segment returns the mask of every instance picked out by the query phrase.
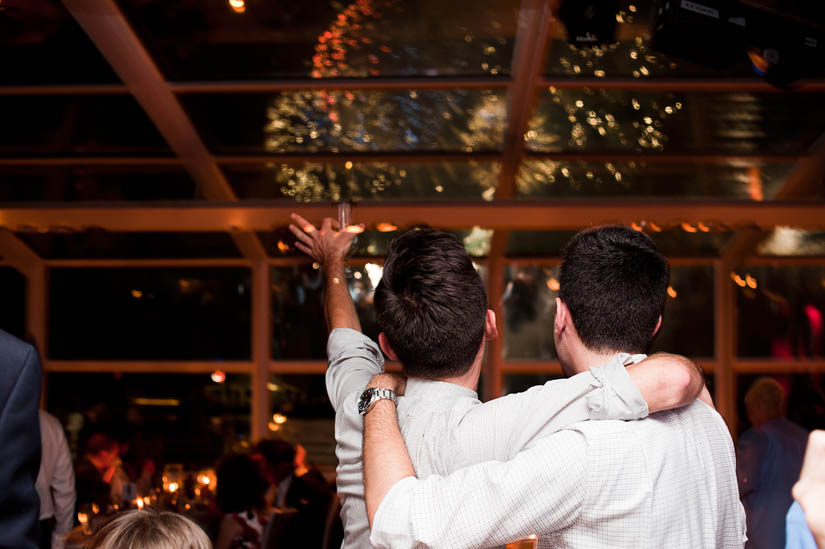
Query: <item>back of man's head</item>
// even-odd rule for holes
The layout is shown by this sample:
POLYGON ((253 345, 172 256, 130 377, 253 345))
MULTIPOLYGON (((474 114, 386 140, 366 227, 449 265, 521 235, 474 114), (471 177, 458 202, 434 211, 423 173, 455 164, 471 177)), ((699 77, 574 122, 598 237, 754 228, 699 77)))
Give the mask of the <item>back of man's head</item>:
POLYGON ((439 230, 426 228, 410 230, 394 239, 389 247, 382 278, 376 289, 374 298, 377 321, 387 340, 409 376, 435 379, 458 376, 467 372, 475 359, 484 336, 487 301, 482 282, 461 242, 454 236, 439 230))
POLYGON ((651 239, 643 233, 621 226, 602 226, 580 232, 566 246, 560 272, 560 299, 568 308, 578 335, 585 347, 593 351, 643 353, 650 348, 665 303, 669 272, 668 264, 651 239))
POLYGON ((754 425, 758 425, 771 420, 784 416, 786 398, 785 391, 781 384, 774 379, 769 377, 760 377, 751 385, 745 395, 745 402, 749 418, 754 425))

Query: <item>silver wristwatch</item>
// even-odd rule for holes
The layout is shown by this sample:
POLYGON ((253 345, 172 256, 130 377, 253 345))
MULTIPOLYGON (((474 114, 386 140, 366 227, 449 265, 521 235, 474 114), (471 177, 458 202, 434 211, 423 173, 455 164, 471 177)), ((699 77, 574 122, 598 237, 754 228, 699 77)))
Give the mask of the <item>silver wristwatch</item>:
POLYGON ((374 403, 383 399, 388 399, 397 402, 397 398, 396 393, 391 390, 382 388, 367 388, 361 395, 358 404, 358 410, 361 415, 366 415, 374 403))

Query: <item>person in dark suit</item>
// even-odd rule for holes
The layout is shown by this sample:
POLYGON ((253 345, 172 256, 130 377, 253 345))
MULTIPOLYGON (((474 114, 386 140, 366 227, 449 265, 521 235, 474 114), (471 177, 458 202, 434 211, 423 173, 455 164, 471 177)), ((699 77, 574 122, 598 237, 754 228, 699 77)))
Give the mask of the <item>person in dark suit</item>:
POLYGON ((0 329, 0 547, 9 547, 25 549, 39 547, 39 519, 40 505, 35 486, 40 464, 41 446, 38 411, 41 391, 42 375, 40 363, 35 348, 0 329))

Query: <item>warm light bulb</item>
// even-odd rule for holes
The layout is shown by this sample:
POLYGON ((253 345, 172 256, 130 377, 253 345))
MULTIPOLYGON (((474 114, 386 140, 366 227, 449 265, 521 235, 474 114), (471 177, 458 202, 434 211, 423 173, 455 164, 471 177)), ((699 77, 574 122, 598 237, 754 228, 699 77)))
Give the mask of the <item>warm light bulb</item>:
POLYGON ((211 374, 211 378, 213 382, 218 383, 222 383, 224 382, 226 378, 226 374, 222 371, 220 370, 216 370, 211 374))

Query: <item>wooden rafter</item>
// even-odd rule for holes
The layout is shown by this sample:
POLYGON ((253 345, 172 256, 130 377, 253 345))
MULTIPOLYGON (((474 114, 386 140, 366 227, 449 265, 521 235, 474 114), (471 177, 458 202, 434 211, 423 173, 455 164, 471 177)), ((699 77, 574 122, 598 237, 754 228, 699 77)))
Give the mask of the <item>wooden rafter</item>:
MULTIPOLYGON (((64 4, 97 47, 156 126, 208 199, 226 201, 236 201, 237 197, 167 82, 119 8, 113 0, 64 0, 64 4)), ((254 234, 243 232, 233 233, 233 238, 243 254, 253 260, 266 257, 263 247, 254 234)))

